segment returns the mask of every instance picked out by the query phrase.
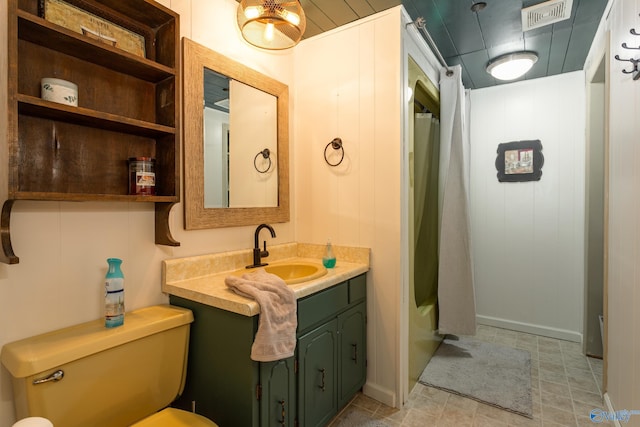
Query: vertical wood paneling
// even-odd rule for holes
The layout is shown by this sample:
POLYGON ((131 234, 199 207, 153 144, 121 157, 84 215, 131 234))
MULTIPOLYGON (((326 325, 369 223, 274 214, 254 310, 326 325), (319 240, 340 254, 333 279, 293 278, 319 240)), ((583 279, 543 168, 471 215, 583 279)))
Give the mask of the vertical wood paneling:
POLYGON ((335 244, 368 247, 372 249, 371 268, 368 279, 368 334, 369 339, 368 382, 391 396, 396 392, 398 378, 397 355, 399 332, 397 321, 400 287, 400 169, 401 149, 400 80, 401 70, 400 9, 396 8, 363 21, 303 42, 296 48, 295 68, 296 72, 295 99, 297 115, 295 137, 298 142, 295 157, 296 182, 300 196, 296 205, 297 217, 297 240, 323 244, 329 236, 335 244), (324 147, 335 137, 342 137, 345 153, 344 163, 336 167, 327 166, 323 156, 324 147))
POLYGON ((584 83, 583 72, 511 84, 486 89, 474 90, 471 94, 471 165, 472 226, 476 280, 477 310, 480 319, 491 319, 505 326, 575 339, 582 333, 582 265, 576 255, 582 256, 583 239, 584 121, 584 83), (541 182, 499 183, 496 177, 495 160, 498 143, 539 138, 542 142, 545 160, 541 182))
MULTIPOLYGON (((640 164, 637 138, 640 128, 637 118, 640 113, 640 85, 621 72, 625 64, 610 58, 610 82, 609 165, 610 178, 609 185, 609 213, 608 316, 607 320, 608 340, 607 371, 608 393, 615 410, 620 410, 638 406, 640 395, 637 385, 640 381, 640 337, 640 316, 637 309, 640 304, 640 272, 638 267, 640 258, 640 209, 638 193, 640 178, 638 171, 640 164)), ((615 1, 606 27, 611 31, 611 56, 618 54, 624 57, 634 56, 620 47, 622 41, 634 46, 638 41, 629 34, 629 29, 640 27, 638 16, 640 9, 640 0, 615 1)), ((628 424, 640 427, 640 417, 632 416, 628 424)))
POLYGON ((374 38, 374 28, 370 26, 359 26, 359 51, 360 61, 358 85, 361 95, 358 100, 359 106, 358 126, 359 132, 359 172, 360 190, 358 195, 360 218, 358 225, 359 236, 362 246, 372 247, 376 229, 370 213, 375 211, 375 192, 373 186, 368 184, 373 182, 376 174, 375 168, 370 166, 374 164, 375 152, 373 144, 376 134, 375 130, 370 124, 376 107, 369 97, 365 97, 364 94, 372 94, 376 91, 375 70, 375 57, 376 45, 363 42, 374 38))

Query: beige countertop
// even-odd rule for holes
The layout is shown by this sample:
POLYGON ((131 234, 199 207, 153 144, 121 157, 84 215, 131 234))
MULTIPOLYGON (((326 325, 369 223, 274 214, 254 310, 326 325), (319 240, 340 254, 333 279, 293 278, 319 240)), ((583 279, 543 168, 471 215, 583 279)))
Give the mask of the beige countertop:
MULTIPOLYGON (((229 275, 240 272, 252 261, 252 249, 205 255, 193 257, 164 260, 162 267, 162 290, 166 293, 247 316, 252 316, 260 313, 260 308, 256 301, 236 294, 227 287, 224 280, 229 275)), ((296 284, 289 285, 299 299, 325 289, 361 274, 369 271, 369 248, 362 248, 333 246, 337 261, 335 268, 327 269, 327 274, 316 279, 296 284)), ((323 265, 321 260, 325 245, 317 245, 297 243, 288 243, 269 247, 270 257, 263 258, 263 262, 276 263, 287 261, 302 261, 323 265)))

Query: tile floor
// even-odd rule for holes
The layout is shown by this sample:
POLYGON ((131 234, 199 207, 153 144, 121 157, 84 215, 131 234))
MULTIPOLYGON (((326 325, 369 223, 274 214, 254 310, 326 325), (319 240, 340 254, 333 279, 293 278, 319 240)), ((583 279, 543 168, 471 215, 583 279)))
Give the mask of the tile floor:
POLYGON ((528 418, 418 383, 411 393, 407 404, 401 409, 391 408, 361 394, 357 395, 347 407, 330 423, 330 427, 356 427, 349 419, 367 420, 357 424, 368 426, 451 426, 462 427, 466 426, 481 427, 533 426, 546 427, 568 426, 577 427, 596 425, 589 418, 590 411, 595 408, 606 409, 601 396, 602 372, 602 360, 585 357, 581 352, 581 344, 481 325, 477 329, 476 339, 530 351, 532 359, 533 420, 528 418))

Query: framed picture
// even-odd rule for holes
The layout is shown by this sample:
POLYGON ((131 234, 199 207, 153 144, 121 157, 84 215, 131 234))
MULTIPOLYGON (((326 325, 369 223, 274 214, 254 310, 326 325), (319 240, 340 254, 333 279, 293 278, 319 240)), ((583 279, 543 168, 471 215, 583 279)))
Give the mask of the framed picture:
POLYGON ((137 56, 145 57, 145 37, 127 29, 115 23, 91 13, 63 0, 40 0, 39 5, 39 14, 46 20, 92 39, 123 50, 137 56))
POLYGON ((536 181, 541 179, 544 157, 542 153, 542 145, 540 140, 528 140, 524 141, 517 141, 499 144, 495 164, 497 171, 497 177, 499 182, 513 182, 536 181))

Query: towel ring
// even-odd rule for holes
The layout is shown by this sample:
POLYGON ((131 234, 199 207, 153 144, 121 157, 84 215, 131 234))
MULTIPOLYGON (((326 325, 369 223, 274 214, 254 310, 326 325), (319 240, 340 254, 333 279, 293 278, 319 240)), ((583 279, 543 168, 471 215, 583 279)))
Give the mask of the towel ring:
POLYGON ((257 154, 254 159, 254 168, 260 173, 265 173, 269 171, 271 167, 272 163, 270 156, 270 150, 266 147, 265 149, 257 153, 257 154), (259 157, 261 154, 263 158, 268 160, 268 165, 266 169, 265 170, 261 170, 258 168, 257 161, 259 157))
POLYGON ((324 158, 327 164, 333 167, 338 166, 343 161, 344 157, 344 149, 341 138, 337 137, 338 138, 335 138, 325 146, 324 153, 324 158), (327 155, 327 150, 330 146, 335 150, 341 150, 341 154, 340 159, 337 163, 332 163, 328 160, 327 155))

